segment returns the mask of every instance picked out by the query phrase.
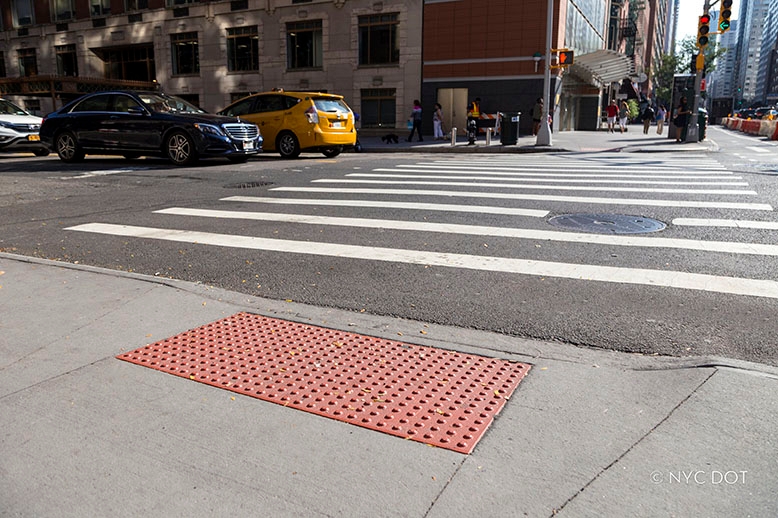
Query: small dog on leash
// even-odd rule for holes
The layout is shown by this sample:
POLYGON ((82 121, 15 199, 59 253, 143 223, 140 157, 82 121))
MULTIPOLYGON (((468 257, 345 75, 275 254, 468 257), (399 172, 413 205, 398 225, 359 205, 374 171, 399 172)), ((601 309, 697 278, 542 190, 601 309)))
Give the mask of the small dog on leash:
POLYGON ((394 134, 387 134, 383 136, 382 135, 381 139, 383 142, 387 144, 392 143, 397 144, 399 143, 399 139, 398 135, 394 134))

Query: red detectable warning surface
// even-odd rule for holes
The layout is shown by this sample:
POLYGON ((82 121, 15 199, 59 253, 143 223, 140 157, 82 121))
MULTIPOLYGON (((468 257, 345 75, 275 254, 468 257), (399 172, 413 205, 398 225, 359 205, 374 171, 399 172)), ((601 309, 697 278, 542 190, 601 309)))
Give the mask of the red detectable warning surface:
POLYGON ((234 315, 118 356, 119 359, 249 396, 419 442, 469 454, 531 367, 525 364, 411 344, 245 313, 234 315))

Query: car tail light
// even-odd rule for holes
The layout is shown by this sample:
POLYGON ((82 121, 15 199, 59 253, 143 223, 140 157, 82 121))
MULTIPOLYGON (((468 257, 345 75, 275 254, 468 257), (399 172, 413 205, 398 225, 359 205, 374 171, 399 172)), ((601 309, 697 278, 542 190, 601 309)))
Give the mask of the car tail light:
POLYGON ((305 114, 307 118, 309 123, 313 124, 317 124, 319 123, 319 119, 318 112, 314 106, 310 106, 305 112, 305 114))

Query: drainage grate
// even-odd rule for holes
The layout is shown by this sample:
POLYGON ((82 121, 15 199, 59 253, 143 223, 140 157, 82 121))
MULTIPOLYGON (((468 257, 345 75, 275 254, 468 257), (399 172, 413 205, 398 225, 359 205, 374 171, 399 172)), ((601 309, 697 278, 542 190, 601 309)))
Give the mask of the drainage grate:
POLYGON ((463 453, 470 453, 531 367, 525 364, 394 341, 244 313, 234 315, 119 356, 123 360, 249 396, 412 440, 463 453))
POLYGON ((273 185, 273 182, 251 181, 253 182, 241 182, 224 185, 224 188, 231 189, 246 189, 273 185))
POLYGON ((626 234, 647 233, 660 231, 666 228, 665 223, 654 219, 630 215, 606 214, 569 214, 552 217, 548 222, 557 227, 584 232, 608 234, 626 234))

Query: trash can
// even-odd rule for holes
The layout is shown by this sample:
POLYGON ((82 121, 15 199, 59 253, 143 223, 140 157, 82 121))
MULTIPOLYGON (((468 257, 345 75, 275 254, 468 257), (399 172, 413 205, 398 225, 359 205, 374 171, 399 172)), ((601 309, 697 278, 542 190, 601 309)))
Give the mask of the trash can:
POLYGON ((518 130, 519 126, 520 112, 506 112, 500 114, 500 141, 502 145, 515 145, 518 141, 518 130))
POLYGON ((708 117, 707 110, 703 108, 699 108, 698 115, 698 129, 699 141, 703 141, 706 136, 706 130, 708 121, 708 117))

